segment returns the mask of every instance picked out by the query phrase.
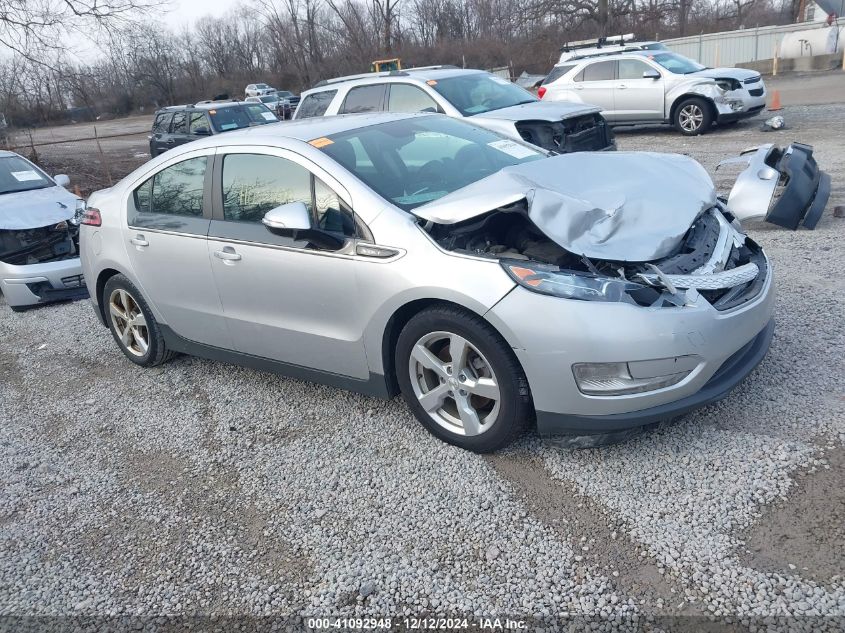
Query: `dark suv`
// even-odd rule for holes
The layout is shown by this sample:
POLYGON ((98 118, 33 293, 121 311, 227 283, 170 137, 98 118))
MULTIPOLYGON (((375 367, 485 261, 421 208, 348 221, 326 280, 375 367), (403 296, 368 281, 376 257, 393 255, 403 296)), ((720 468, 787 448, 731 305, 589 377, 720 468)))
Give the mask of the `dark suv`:
POLYGON ((279 121, 278 117, 269 109, 261 103, 206 101, 195 104, 166 107, 156 112, 150 137, 150 155, 154 157, 165 151, 179 145, 210 135, 279 121))

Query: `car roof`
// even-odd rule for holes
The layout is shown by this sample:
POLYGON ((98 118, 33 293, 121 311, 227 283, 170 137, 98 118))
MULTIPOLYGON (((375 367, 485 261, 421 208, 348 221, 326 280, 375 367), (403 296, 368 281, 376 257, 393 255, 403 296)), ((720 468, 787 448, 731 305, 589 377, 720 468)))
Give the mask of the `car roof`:
POLYGON ((156 113, 165 112, 174 112, 185 109, 200 109, 205 110, 220 109, 244 105, 245 101, 238 101, 233 100, 229 101, 206 101, 193 104, 188 104, 169 106, 160 109, 156 113))
POLYGON ((556 63, 554 67, 568 66, 572 66, 586 62, 610 61, 621 58, 636 57, 650 57, 663 54, 674 53, 670 50, 647 50, 638 49, 598 54, 592 54, 581 57, 572 58, 565 61, 556 63))
POLYGON ((423 117, 446 116, 430 113, 379 113, 349 114, 325 117, 319 117, 265 124, 227 132, 223 134, 191 143, 191 147, 248 144, 252 145, 265 143, 272 146, 277 139, 291 139, 306 142, 323 137, 393 121, 423 117))
POLYGON ((302 93, 306 95, 316 92, 335 89, 341 86, 354 85, 361 85, 394 82, 415 82, 422 83, 432 80, 439 80, 464 75, 487 73, 487 71, 476 69, 466 69, 454 67, 434 67, 375 73, 369 73, 329 79, 302 93))

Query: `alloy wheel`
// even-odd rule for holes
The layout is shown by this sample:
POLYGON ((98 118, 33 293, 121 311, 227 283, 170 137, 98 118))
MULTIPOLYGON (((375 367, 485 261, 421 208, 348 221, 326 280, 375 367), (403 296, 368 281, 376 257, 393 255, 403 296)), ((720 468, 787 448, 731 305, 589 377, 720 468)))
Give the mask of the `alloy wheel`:
POLYGON ((490 364, 481 352, 465 338, 451 332, 439 331, 427 334, 418 340, 412 349, 408 368, 414 392, 421 406, 436 423, 450 432, 466 436, 476 436, 485 432, 493 426, 499 414, 501 398, 499 384, 490 364))
POLYGON ((682 108, 679 114, 679 120, 681 128, 685 131, 690 132, 694 132, 701 128, 704 118, 704 113, 700 105, 694 103, 690 103, 682 108))
POLYGON ((121 343, 128 352, 137 357, 143 357, 149 351, 149 332, 146 320, 142 311, 136 300, 125 290, 117 287, 111 294, 109 300, 109 312, 112 323, 121 343))

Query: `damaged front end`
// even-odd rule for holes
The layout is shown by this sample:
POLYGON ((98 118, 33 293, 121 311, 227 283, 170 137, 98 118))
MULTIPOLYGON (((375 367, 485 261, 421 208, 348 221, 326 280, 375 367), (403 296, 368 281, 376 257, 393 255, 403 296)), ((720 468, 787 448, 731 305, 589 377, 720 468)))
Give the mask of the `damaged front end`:
POLYGON ((740 156, 723 161, 717 166, 717 170, 730 165, 746 165, 745 169, 739 174, 727 200, 727 208, 739 220, 763 219, 768 222, 790 229, 795 230, 801 225, 808 229, 814 229, 820 220, 829 198, 831 186, 830 176, 820 170, 813 155, 813 147, 804 144, 794 143, 784 149, 768 144, 742 152, 740 156))
POLYGON ((613 133, 600 113, 589 113, 556 121, 536 120, 529 120, 519 121, 515 123, 516 128, 522 139, 531 144, 556 153, 570 153, 574 152, 612 150, 616 148, 613 133))
POLYGON ((0 229, 0 262, 13 265, 20 266, 57 261, 78 257, 79 226, 72 222, 63 220, 51 226, 27 229, 0 229))
POLYGON ((429 225, 429 233, 444 250, 496 259, 516 283, 534 292, 575 300, 627 303, 645 307, 674 307, 697 303, 701 296, 719 311, 729 310, 754 299, 762 288, 768 273, 768 264, 761 248, 752 240, 740 232, 719 202, 699 216, 670 255, 645 262, 634 262, 610 259, 595 259, 568 251, 547 237, 530 219, 527 201, 522 201, 474 219, 453 225, 429 225))

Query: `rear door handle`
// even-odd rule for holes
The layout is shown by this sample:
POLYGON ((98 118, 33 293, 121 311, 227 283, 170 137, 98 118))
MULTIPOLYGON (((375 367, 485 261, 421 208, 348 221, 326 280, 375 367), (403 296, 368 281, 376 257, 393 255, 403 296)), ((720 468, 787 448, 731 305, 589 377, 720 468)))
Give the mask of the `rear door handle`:
POLYGON ((238 261, 242 259, 241 255, 235 252, 234 248, 230 247, 224 247, 223 249, 218 251, 214 251, 214 256, 226 262, 231 262, 238 261))
POLYGON ((138 247, 145 247, 149 246, 149 242, 146 240, 142 234, 137 234, 135 238, 130 239, 130 243, 138 247))

